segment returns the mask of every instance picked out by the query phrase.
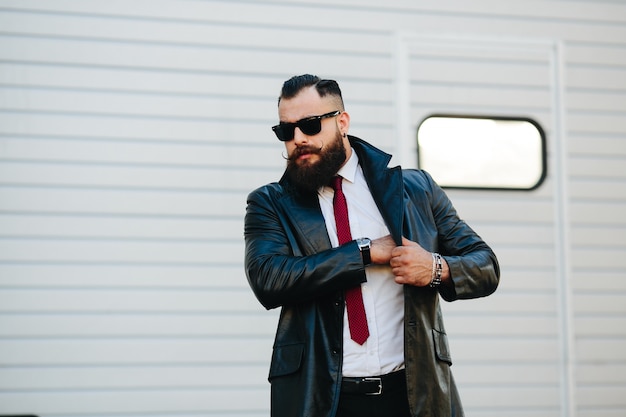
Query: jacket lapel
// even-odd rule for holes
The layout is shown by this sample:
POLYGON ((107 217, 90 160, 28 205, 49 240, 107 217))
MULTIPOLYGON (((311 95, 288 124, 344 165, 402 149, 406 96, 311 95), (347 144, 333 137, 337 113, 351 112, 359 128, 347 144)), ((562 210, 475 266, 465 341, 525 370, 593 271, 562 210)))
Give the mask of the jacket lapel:
POLYGON ((352 145, 358 155, 363 172, 373 197, 382 216, 396 244, 402 245, 402 227, 404 218, 403 189, 403 183, 401 167, 388 168, 388 164, 391 158, 391 156, 373 147, 367 143, 355 137, 350 137, 352 145))
POLYGON ((402 245, 402 229, 404 208, 403 201, 402 172, 399 167, 389 169, 385 168, 383 172, 379 173, 373 177, 367 178, 369 187, 373 197, 384 220, 394 240, 398 245, 402 245))
POLYGON ((280 203, 285 214, 284 218, 291 222, 294 229, 294 237, 298 240, 299 246, 303 252, 302 255, 311 255, 331 248, 331 244, 328 235, 325 221, 320 208, 317 196, 313 194, 309 196, 300 194, 296 192, 289 192, 281 199, 280 203))

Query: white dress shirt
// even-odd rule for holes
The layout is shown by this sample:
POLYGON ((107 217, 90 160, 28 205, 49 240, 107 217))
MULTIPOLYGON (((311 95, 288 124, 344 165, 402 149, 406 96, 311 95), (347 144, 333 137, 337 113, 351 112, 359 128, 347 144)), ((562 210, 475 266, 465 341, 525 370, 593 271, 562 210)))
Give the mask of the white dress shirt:
MULTIPOLYGON (((351 340, 346 313, 344 310, 343 353, 343 375, 350 377, 374 376, 387 374, 404 366, 404 343, 403 326, 404 306, 402 285, 396 284, 389 265, 371 265, 366 268, 367 282, 361 284, 364 303, 370 335, 364 344, 360 345, 351 340)), ((356 153, 352 149, 352 155, 338 173, 343 177, 342 188, 347 200, 350 228, 353 239, 367 237, 373 240, 388 235, 389 232, 373 199, 362 172, 356 153)), ((318 195, 320 204, 332 246, 339 247, 333 208, 333 200, 334 192, 331 186, 320 188, 318 195)))

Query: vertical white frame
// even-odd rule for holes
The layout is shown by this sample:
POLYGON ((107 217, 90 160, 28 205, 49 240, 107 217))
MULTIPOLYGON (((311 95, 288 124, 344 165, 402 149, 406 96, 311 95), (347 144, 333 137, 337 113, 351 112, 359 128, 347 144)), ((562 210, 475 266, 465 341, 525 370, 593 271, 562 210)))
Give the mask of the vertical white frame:
POLYGON ((564 53, 564 45, 561 41, 534 39, 510 39, 482 37, 433 35, 395 32, 394 78, 396 126, 396 153, 402 166, 409 167, 413 164, 409 158, 413 156, 411 152, 411 145, 415 137, 411 129, 410 64, 410 44, 447 45, 462 45, 473 49, 500 48, 538 51, 547 54, 550 70, 551 112, 553 127, 550 137, 554 142, 553 173, 554 188, 555 260, 557 300, 559 304, 557 309, 559 332, 559 360, 561 417, 576 417, 575 388, 575 348, 572 301, 572 291, 570 283, 571 271, 571 251, 569 237, 570 222, 569 209, 568 169, 567 164, 568 154, 565 134, 564 53))

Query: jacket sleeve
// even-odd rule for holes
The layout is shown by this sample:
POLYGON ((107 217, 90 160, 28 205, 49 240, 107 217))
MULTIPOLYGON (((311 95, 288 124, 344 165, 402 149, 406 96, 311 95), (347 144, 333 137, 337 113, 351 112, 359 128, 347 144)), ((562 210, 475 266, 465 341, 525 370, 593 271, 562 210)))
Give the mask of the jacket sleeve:
POLYGON ((314 299, 361 283, 365 281, 365 272, 360 253, 355 242, 350 242, 337 248, 331 248, 329 243, 324 246, 328 249, 317 251, 303 249, 302 238, 290 222, 289 215, 281 210, 279 201, 282 194, 276 190, 281 185, 273 184, 254 191, 248 197, 244 226, 245 248, 245 268, 248 281, 254 293, 264 307, 268 309, 310 301, 314 299))
POLYGON ((442 287, 440 291, 443 298, 448 301, 482 297, 489 295, 495 291, 499 283, 500 271, 498 261, 493 251, 471 227, 459 217, 456 210, 446 194, 425 171, 420 171, 423 175, 437 232, 437 250, 445 259, 449 266, 453 284, 453 288, 442 287))

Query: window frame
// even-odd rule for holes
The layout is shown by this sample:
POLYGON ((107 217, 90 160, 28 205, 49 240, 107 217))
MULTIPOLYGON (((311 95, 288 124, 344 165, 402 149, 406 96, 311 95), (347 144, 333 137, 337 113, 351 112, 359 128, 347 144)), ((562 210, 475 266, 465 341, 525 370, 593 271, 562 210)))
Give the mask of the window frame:
POLYGON ((528 122, 536 129, 539 134, 540 140, 541 173, 536 183, 529 187, 508 187, 490 186, 486 185, 482 186, 440 185, 442 188, 449 189, 470 190, 515 191, 532 191, 538 189, 544 182, 547 177, 548 172, 547 153, 547 138, 544 130, 540 124, 532 118, 521 116, 487 115, 456 113, 432 113, 422 119, 418 125, 415 133, 417 160, 418 169, 423 169, 422 153, 420 150, 419 131, 423 124, 428 120, 432 118, 441 118, 483 120, 505 121, 520 122, 528 122))

